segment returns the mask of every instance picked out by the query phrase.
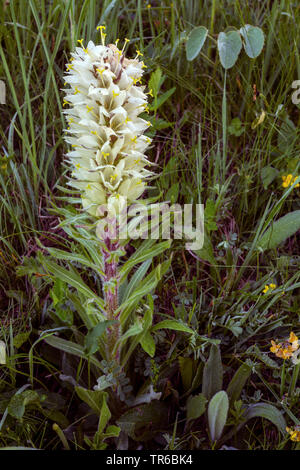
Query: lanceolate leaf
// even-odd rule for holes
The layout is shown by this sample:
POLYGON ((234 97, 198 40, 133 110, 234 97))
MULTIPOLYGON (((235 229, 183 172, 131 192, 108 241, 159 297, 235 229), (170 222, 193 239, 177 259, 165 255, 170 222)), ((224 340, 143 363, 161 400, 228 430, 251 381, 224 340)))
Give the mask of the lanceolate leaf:
POLYGON ((220 351, 218 346, 212 345, 210 350, 210 354, 208 360, 204 366, 203 375, 202 392, 208 400, 216 393, 222 389, 223 377, 223 370, 220 351))
POLYGON ((194 332, 191 328, 184 324, 176 320, 164 320, 154 326, 153 325, 152 331, 155 331, 161 329, 170 329, 184 332, 188 333, 193 334, 194 332))
POLYGON ((279 244, 283 242, 288 238, 295 234, 300 228, 300 210, 298 210, 287 214, 276 221, 270 225, 270 226, 258 242, 258 244, 263 250, 276 248, 279 244))
POLYGON ((200 393, 201 394, 199 394, 195 396, 190 396, 187 402, 187 419, 196 419, 202 415, 205 412, 207 400, 204 395, 200 393))
POLYGON ((251 367, 247 364, 242 364, 236 372, 233 377, 229 384, 227 389, 227 393, 229 397, 231 403, 233 403, 238 400, 242 391, 242 390, 251 374, 251 367))
POLYGON ((208 416, 209 428, 212 441, 219 440, 222 434, 224 427, 226 423, 229 406, 229 402, 228 397, 225 391, 221 391, 214 395, 209 404, 208 411, 208 416))
POLYGON ((101 370, 102 370, 102 368, 100 362, 93 356, 91 356, 87 357, 83 347, 78 344, 72 342, 67 340, 65 340, 56 336, 52 335, 53 336, 48 336, 44 338, 44 341, 51 346, 55 348, 68 353, 85 359, 89 359, 89 361, 101 370))
POLYGON ((258 403, 249 406, 244 416, 247 422, 250 418, 261 417, 267 419, 273 423, 277 427, 280 432, 285 433, 286 425, 285 419, 278 409, 272 405, 267 403, 258 403))
POLYGON ((86 389, 78 386, 79 387, 75 387, 75 390, 77 394, 81 399, 83 401, 99 416, 100 416, 103 402, 107 396, 107 392, 96 390, 98 391, 90 390, 86 389))

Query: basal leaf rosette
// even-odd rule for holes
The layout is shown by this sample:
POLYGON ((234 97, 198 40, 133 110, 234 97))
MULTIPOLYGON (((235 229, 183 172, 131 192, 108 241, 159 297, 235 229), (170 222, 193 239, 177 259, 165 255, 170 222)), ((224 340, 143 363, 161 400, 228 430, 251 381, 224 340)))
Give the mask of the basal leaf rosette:
POLYGON ((141 80, 145 66, 139 58, 142 54, 138 51, 134 59, 125 58, 124 48, 128 42, 127 38, 121 51, 116 44, 105 45, 104 27, 101 27, 102 45, 96 45, 91 41, 84 47, 81 40, 73 53, 64 78, 69 87, 65 92, 64 106, 69 107, 64 111, 68 123, 65 140, 72 147, 66 156, 66 162, 71 168, 71 175, 67 184, 76 189, 80 193, 83 209, 100 220, 104 213, 103 208, 113 209, 116 213, 142 196, 148 181, 154 174, 145 167, 151 165, 145 154, 152 140, 143 134, 152 123, 138 116, 148 110, 148 98, 141 80))

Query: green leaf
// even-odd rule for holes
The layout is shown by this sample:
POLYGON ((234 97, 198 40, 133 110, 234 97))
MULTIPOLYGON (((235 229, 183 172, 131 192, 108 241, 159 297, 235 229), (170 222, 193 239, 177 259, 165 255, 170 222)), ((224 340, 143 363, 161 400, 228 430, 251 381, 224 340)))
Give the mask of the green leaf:
POLYGON ((179 357, 178 359, 181 376, 184 389, 186 391, 191 388, 193 377, 193 367, 194 363, 193 359, 186 357, 179 357))
POLYGON ((74 268, 68 270, 47 259, 46 257, 43 257, 43 263, 46 267, 52 274, 56 278, 58 278, 62 281, 76 288, 88 298, 93 298, 98 305, 99 305, 102 310, 104 310, 104 301, 87 286, 83 281, 79 275, 74 268))
POLYGON ((251 374, 251 367, 247 364, 246 363, 241 365, 234 375, 228 386, 227 391, 227 393, 231 403, 233 403, 238 400, 242 391, 242 390, 251 374))
POLYGON ((185 332, 188 333, 192 334, 195 332, 191 328, 184 324, 176 320, 163 320, 163 321, 157 324, 152 327, 152 331, 155 331, 161 329, 168 329, 185 332))
POLYGON ((286 423, 284 418, 280 411, 272 405, 267 403, 258 403, 249 406, 244 416, 247 421, 253 418, 257 417, 261 417, 266 419, 272 422, 278 429, 282 434, 285 434, 286 427, 286 423))
POLYGON ((210 354, 208 359, 204 367, 203 374, 202 388, 202 392, 209 401, 213 395, 217 392, 222 389, 223 377, 223 370, 220 351, 219 347, 215 345, 211 345, 210 354))
POLYGON ((208 408, 208 419, 210 434, 212 441, 216 441, 220 439, 225 425, 226 424, 229 406, 229 402, 227 394, 225 391, 220 391, 216 393, 210 401, 208 408))
POLYGON ((186 52, 187 60, 190 61, 194 60, 197 57, 201 50, 203 46, 206 39, 208 33, 208 29, 204 26, 200 26, 195 28, 190 32, 186 45, 186 52))
POLYGON ((287 214, 271 224, 269 228, 267 229, 258 242, 258 244, 263 250, 276 248, 279 244, 283 242, 296 233, 300 228, 300 210, 296 210, 287 214))
POLYGON ((242 41, 240 35, 237 31, 230 31, 226 33, 221 32, 218 37, 218 48, 221 62, 222 66, 226 69, 230 69, 234 65, 237 60, 242 47, 242 41))
POLYGON ((99 422, 98 425, 98 432, 102 433, 104 430, 111 417, 111 413, 107 404, 107 397, 108 395, 104 392, 101 392, 106 394, 103 396, 101 409, 99 422))
POLYGON ((147 441, 157 434, 158 429, 162 429, 166 422, 166 418, 168 414, 168 406, 156 400, 148 404, 140 405, 136 408, 133 408, 126 412, 118 419, 117 423, 124 433, 136 441, 147 441))
POLYGON ((248 24, 240 29, 240 32, 244 40, 244 48, 247 55, 251 58, 256 58, 261 52, 264 45, 264 34, 262 30, 258 27, 252 26, 248 24))
POLYGON ((98 340, 103 334, 108 327, 112 325, 116 321, 112 320, 106 320, 101 322, 89 331, 85 337, 85 349, 88 355, 89 354, 93 354, 97 352, 99 348, 98 341, 98 340))
POLYGON ((40 399, 38 393, 34 391, 30 390, 26 390, 22 392, 13 396, 10 401, 7 409, 9 414, 13 417, 18 419, 22 419, 23 415, 24 415, 26 406, 29 404, 35 403, 39 403, 40 399))
MULTIPOLYGON (((19 333, 14 337, 13 342, 13 344, 16 349, 20 348, 28 339, 31 333, 30 331, 28 332, 19 333)), ((1 361, 0 363, 1 365, 1 361)))
POLYGON ((154 357, 155 351, 155 342, 152 336, 149 331, 147 331, 140 341, 140 344, 141 346, 147 354, 149 354, 150 357, 154 357))
POLYGON ((297 140, 298 135, 297 133, 297 129, 295 125, 291 119, 288 118, 290 117, 285 117, 285 118, 280 127, 278 134, 277 140, 277 144, 280 150, 280 151, 284 153, 292 150, 294 145, 297 140))
POLYGON ((215 221, 216 213, 217 208, 213 200, 209 199, 207 199, 205 206, 204 215, 205 227, 208 232, 213 231, 218 229, 217 225, 215 221))
POLYGON ((271 166, 267 166, 267 167, 262 168, 261 173, 261 178, 263 183, 264 189, 267 189, 268 187, 278 175, 278 170, 271 166))
POLYGON ((199 394, 194 396, 190 396, 187 401, 187 420, 196 419, 198 418, 205 412, 207 400, 205 396, 201 393, 199 394))
POLYGON ((109 425, 111 426, 108 426, 104 434, 105 438, 114 437, 118 437, 120 433, 121 430, 120 427, 113 425, 109 425))
POLYGON ((127 339, 130 337, 139 335, 143 330, 143 323, 138 319, 136 319, 135 323, 122 335, 118 342, 120 344, 124 343, 126 339, 127 339))
POLYGON ((53 335, 43 338, 45 342, 51 346, 60 350, 68 353, 91 361, 90 362, 102 370, 100 362, 93 356, 87 356, 83 347, 75 343, 58 337, 53 335))
POLYGON ((203 247, 199 250, 194 250, 194 251, 199 258, 203 260, 208 262, 213 265, 217 265, 217 262, 214 256, 213 246, 211 242, 210 237, 207 231, 205 231, 204 236, 204 242, 203 247))
POLYGON ((177 201, 179 192, 180 184, 181 183, 177 182, 172 185, 167 192, 165 199, 168 201, 171 201, 171 203, 176 203, 177 201))
POLYGON ((79 387, 75 387, 75 390, 80 399, 84 402, 100 417, 102 409, 103 403, 103 402, 107 396, 107 392, 97 390, 97 391, 90 390, 77 386, 79 387))
POLYGON ((245 129, 242 125, 242 124, 241 120, 237 117, 235 118, 233 118, 229 126, 228 127, 228 131, 229 135, 233 135, 237 137, 241 136, 244 133, 245 129))
POLYGON ((159 91, 164 79, 163 78, 162 71, 159 66, 151 75, 149 82, 149 89, 151 89, 154 96, 155 97, 157 97, 159 91))
POLYGON ((171 95, 175 92, 176 88, 177 87, 174 87, 172 88, 161 95, 157 98, 151 106, 149 106, 149 110, 151 111, 155 111, 161 107, 164 103, 164 102, 168 100, 171 95))

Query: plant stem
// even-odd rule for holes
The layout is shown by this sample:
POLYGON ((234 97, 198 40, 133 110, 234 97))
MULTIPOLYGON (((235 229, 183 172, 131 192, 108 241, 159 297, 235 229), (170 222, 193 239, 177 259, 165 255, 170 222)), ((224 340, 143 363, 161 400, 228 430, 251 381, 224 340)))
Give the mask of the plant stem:
POLYGON ((292 397, 294 393, 298 378, 300 369, 300 363, 294 367, 293 372, 291 383, 290 385, 289 396, 292 397))
POLYGON ((286 376, 285 369, 285 359, 282 366, 281 376, 280 393, 280 397, 282 397, 284 393, 285 380, 286 376))
MULTIPOLYGON (((107 240, 106 243, 106 249, 102 249, 104 264, 104 279, 103 277, 104 291, 105 307, 107 320, 116 320, 116 311, 118 307, 119 276, 118 273, 118 257, 115 251, 118 251, 119 247, 118 243, 107 240)), ((120 329, 119 322, 117 322, 108 329, 107 338, 107 343, 106 347, 108 360, 112 359, 112 352, 120 335, 120 329)), ((115 354, 115 359, 119 361, 120 352, 118 348, 115 354)))

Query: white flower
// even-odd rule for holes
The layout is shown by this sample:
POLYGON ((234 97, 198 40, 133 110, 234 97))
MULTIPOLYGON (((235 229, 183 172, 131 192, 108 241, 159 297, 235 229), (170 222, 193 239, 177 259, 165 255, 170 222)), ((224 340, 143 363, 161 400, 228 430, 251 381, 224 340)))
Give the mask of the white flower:
POLYGON ((70 88, 63 90, 67 93, 63 104, 68 107, 65 111, 68 123, 65 140, 71 147, 66 160, 71 166, 72 171, 69 185, 80 192, 83 208, 93 216, 100 217, 103 213, 98 206, 115 206, 121 201, 123 207, 126 202, 131 203, 140 198, 146 187, 148 179, 154 174, 144 167, 151 165, 144 153, 151 143, 151 139, 143 135, 151 123, 138 117, 147 107, 147 95, 144 91, 145 87, 140 84, 144 65, 138 58, 140 51, 134 59, 125 59, 124 48, 120 51, 116 45, 105 45, 104 27, 100 27, 102 40, 102 45, 95 45, 91 40, 85 49, 82 44, 82 40, 78 41, 82 47, 76 47, 64 78, 70 88))

